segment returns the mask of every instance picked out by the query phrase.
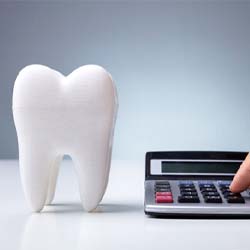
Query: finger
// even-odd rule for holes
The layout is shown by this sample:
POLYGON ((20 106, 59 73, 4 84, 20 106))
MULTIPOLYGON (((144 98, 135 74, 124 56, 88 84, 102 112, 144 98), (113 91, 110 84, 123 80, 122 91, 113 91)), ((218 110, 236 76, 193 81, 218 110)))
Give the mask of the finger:
POLYGON ((230 190, 233 192, 241 192, 248 188, 250 185, 250 153, 249 153, 246 158, 241 165, 234 178, 230 186, 230 190))

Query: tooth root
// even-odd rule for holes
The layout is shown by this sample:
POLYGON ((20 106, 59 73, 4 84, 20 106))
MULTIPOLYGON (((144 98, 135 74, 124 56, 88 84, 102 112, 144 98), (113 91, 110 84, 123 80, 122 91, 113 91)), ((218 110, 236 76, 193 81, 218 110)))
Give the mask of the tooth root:
POLYGON ((22 183, 24 191, 25 196, 31 208, 34 212, 38 212, 42 210, 46 202, 47 197, 50 178, 51 168, 54 167, 53 164, 54 160, 52 156, 47 152, 41 152, 41 149, 37 150, 31 149, 24 153, 20 152, 20 166, 22 183))
POLYGON ((51 173, 49 183, 47 195, 45 205, 47 205, 51 204, 54 198, 56 186, 57 180, 60 164, 62 160, 62 156, 58 156, 55 161, 51 169, 51 173))
POLYGON ((89 212, 95 209, 102 199, 106 189, 108 180, 110 166, 109 163, 109 158, 110 156, 102 152, 106 152, 102 150, 92 149, 92 155, 82 155, 78 154, 78 158, 72 157, 73 161, 74 161, 77 173, 78 179, 80 196, 83 208, 89 212))

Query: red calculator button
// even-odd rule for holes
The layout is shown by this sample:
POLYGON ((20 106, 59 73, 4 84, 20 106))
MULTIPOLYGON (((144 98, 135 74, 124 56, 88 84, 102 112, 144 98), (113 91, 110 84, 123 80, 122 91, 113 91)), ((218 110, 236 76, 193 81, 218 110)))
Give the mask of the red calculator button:
POLYGON ((172 196, 172 193, 170 192, 156 192, 156 196, 172 196))
POLYGON ((156 196, 156 203, 173 203, 173 197, 171 196, 156 196))

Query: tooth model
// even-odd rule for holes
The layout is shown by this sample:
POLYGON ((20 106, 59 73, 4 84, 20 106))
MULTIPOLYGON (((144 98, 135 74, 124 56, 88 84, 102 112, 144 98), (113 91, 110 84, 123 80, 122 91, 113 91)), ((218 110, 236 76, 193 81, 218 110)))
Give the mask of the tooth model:
POLYGON ((45 66, 39 65, 30 65, 21 70, 15 82, 13 94, 13 115, 18 137, 20 170, 21 178, 25 196, 33 211, 39 212, 47 204, 51 203, 54 195, 59 166, 64 154, 70 155, 74 163, 78 179, 81 201, 85 210, 90 211, 96 208, 103 196, 108 182, 115 122, 118 104, 115 86, 109 73, 99 66, 93 65, 82 66, 66 77, 60 73, 45 66))

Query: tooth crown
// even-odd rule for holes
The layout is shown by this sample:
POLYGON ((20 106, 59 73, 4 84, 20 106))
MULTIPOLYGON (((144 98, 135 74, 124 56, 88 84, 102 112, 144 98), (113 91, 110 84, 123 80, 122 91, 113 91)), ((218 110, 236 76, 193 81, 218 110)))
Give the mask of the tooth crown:
POLYGON ((114 128, 118 104, 115 86, 109 73, 99 66, 93 65, 82 66, 66 77, 56 71, 41 65, 31 65, 24 68, 19 74, 15 82, 13 94, 13 113, 18 139, 21 176, 25 195, 33 210, 40 211, 46 203, 50 203, 53 199, 58 171, 61 160, 64 154, 69 154, 72 158, 77 172, 82 203, 85 209, 89 211, 94 209, 101 200, 107 186, 112 148, 114 128))

